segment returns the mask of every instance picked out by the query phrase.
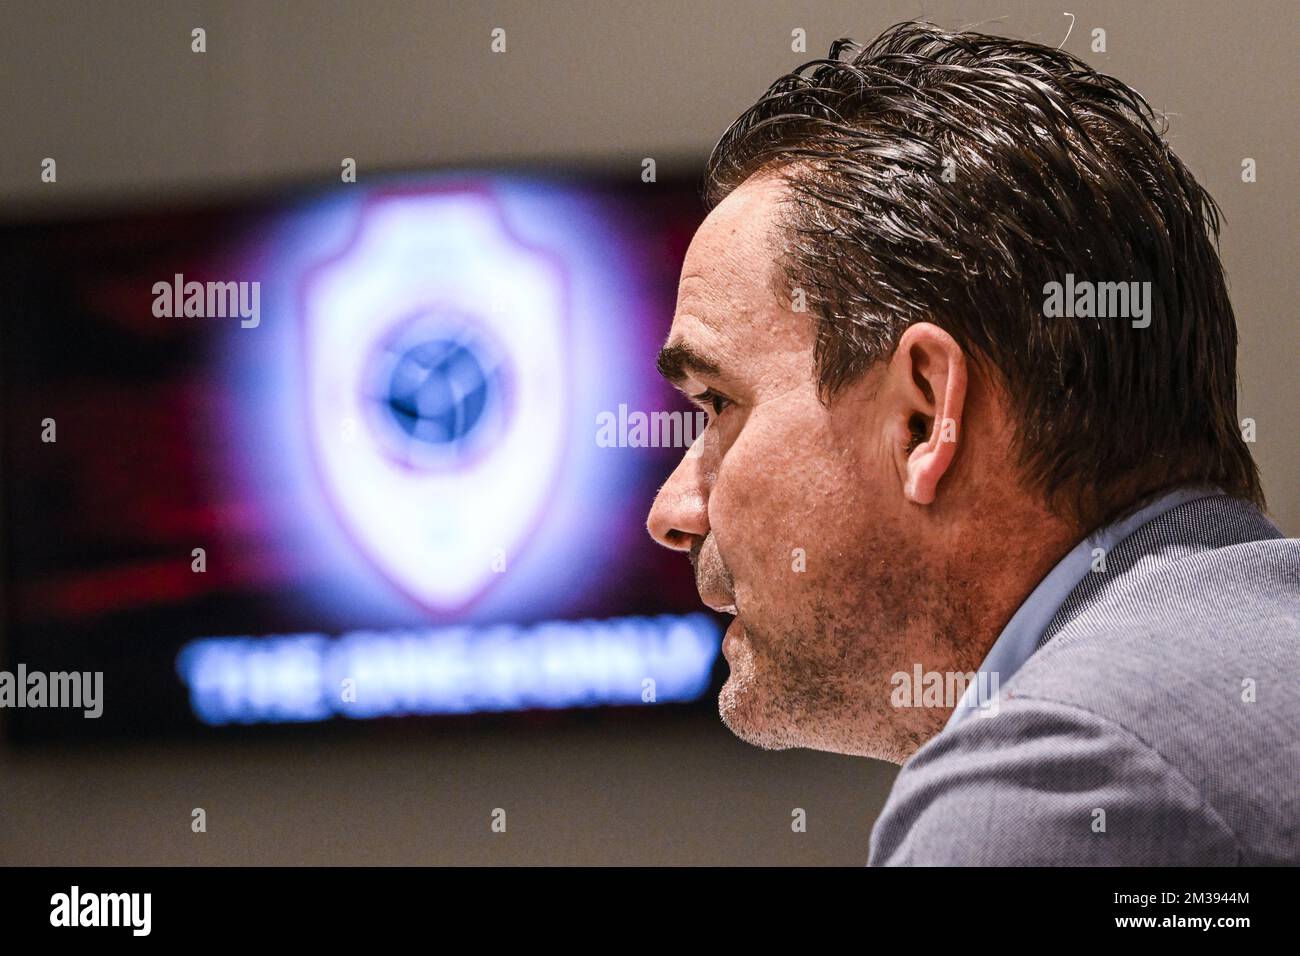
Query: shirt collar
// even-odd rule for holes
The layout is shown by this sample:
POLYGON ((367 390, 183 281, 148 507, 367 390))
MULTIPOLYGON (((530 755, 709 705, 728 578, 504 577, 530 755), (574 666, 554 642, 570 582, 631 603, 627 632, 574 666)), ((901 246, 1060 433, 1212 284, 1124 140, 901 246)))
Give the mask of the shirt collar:
POLYGON ((1039 640, 1059 608, 1092 567, 1097 549, 1107 553, 1141 526, 1183 503, 1223 492, 1204 488, 1179 488, 1163 495, 1133 514, 1086 537, 1064 556, 1031 593, 1014 614, 990 649, 979 669, 976 681, 971 682, 948 720, 946 730, 974 711, 987 715, 995 714, 999 686, 1009 680, 1035 651, 1039 640))

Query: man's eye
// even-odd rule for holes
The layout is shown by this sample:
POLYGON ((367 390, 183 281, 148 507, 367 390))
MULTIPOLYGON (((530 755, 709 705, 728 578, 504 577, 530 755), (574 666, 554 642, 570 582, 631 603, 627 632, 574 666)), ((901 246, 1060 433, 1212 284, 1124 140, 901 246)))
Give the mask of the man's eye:
POLYGON ((691 397, 697 404, 709 406, 712 409, 715 415, 720 415, 725 408, 732 402, 725 397, 709 389, 699 394, 691 397))

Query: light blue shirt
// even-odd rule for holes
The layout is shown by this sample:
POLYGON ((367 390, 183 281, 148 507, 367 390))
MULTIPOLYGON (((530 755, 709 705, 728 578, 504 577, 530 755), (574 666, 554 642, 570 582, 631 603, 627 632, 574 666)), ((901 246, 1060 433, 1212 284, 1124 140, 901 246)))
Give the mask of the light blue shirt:
POLYGON ((1223 492, 1213 489, 1199 487, 1177 489, 1162 496, 1135 513, 1084 538, 1050 571, 1018 609, 996 640, 947 722, 945 731, 972 713, 982 709, 987 713, 997 713, 992 699, 1001 685, 1005 684, 1034 652, 1042 635, 1067 597, 1092 569, 1096 548, 1107 553, 1141 526, 1181 504, 1223 492))

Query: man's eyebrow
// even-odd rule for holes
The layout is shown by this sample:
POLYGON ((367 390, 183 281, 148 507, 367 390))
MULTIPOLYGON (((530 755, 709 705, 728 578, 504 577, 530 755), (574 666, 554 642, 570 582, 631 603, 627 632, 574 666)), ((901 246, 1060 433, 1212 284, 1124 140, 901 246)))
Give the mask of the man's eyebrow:
POLYGON ((692 372, 716 376, 720 374, 720 365, 703 355, 687 343, 678 342, 668 344, 660 350, 656 362, 656 366, 660 374, 671 383, 678 384, 692 372))

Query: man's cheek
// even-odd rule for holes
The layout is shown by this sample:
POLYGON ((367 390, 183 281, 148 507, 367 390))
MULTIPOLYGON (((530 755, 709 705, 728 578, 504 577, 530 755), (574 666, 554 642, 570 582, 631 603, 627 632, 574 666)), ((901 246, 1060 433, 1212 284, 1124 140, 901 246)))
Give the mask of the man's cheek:
POLYGON ((815 475, 808 452, 753 441, 736 443, 727 453, 710 498, 710 525, 735 583, 737 602, 745 616, 765 616, 779 611, 795 593, 806 588, 808 553, 817 546, 810 538, 816 536, 808 521, 818 493, 811 483, 815 475))
MULTIPOLYGON (((760 428, 746 428, 722 458, 710 493, 709 512, 710 523, 722 546, 729 539, 735 539, 737 546, 747 550, 759 543, 758 538, 769 537, 780 527, 797 494, 797 482, 790 473, 791 458, 780 446, 765 440, 772 436, 760 428)), ((724 558, 730 558, 724 549, 724 558)))

